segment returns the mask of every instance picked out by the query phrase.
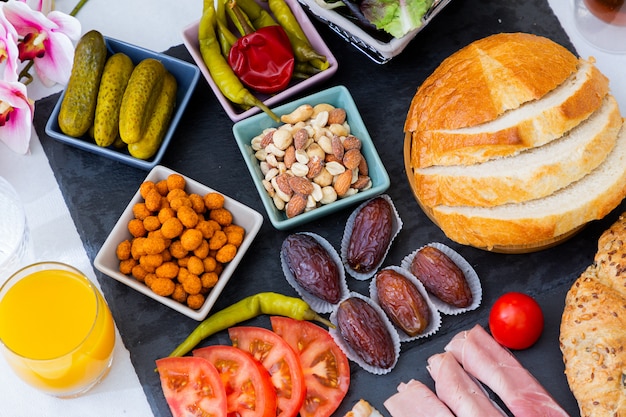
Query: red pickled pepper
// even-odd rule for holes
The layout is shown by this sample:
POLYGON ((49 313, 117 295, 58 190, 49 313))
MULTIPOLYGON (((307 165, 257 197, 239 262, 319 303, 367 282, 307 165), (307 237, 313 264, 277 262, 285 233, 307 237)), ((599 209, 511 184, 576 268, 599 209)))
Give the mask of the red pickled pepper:
MULTIPOLYGON (((295 64, 295 60, 289 39, 281 25, 267 26, 255 30, 249 27, 243 18, 238 18, 239 22, 245 30, 245 34, 236 41, 231 47, 228 58, 229 63, 235 73, 245 85, 261 93, 270 94, 278 92, 286 88, 292 77, 295 64)), ((229 5, 234 11, 236 16, 240 16, 241 12, 233 0, 229 5)))

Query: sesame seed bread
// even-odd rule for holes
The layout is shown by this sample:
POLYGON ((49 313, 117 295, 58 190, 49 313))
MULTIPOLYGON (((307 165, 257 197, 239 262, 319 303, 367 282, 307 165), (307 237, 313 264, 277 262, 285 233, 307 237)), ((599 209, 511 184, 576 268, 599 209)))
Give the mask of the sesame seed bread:
POLYGON ((594 263, 587 268, 574 283, 566 295, 565 306, 561 319, 559 340, 568 384, 579 405, 580 415, 585 417, 616 416, 626 415, 625 365, 626 361, 626 315, 624 311, 626 303, 626 233, 626 212, 600 237, 594 263))
POLYGON ((543 146, 533 148, 511 157, 500 158, 473 165, 434 166, 414 169, 414 181, 421 203, 428 206, 445 205, 462 205, 488 207, 510 203, 516 203, 544 197, 560 189, 581 178, 597 167, 605 158, 614 146, 622 121, 618 105, 614 97, 609 94, 605 99, 603 105, 591 116, 562 137, 543 146))

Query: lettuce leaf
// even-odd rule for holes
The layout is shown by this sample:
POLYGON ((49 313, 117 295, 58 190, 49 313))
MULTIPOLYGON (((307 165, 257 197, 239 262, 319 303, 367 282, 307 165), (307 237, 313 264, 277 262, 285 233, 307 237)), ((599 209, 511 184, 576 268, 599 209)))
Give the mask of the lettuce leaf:
POLYGON ((401 38, 409 32, 422 26, 422 18, 429 9, 434 0, 362 0, 360 3, 360 8, 366 18, 380 30, 383 30, 396 38, 401 38))

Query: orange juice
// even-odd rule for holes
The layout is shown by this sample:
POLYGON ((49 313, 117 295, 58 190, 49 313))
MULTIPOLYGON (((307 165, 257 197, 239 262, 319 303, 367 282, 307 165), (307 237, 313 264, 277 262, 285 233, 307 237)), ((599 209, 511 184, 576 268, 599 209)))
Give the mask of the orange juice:
POLYGON ((0 340, 3 344, 5 356, 16 373, 30 385, 57 396, 74 396, 90 388, 105 374, 109 367, 115 342, 114 323, 110 312, 102 296, 89 280, 78 271, 63 264, 47 263, 47 267, 31 270, 27 267, 15 274, 0 290, 0 340))

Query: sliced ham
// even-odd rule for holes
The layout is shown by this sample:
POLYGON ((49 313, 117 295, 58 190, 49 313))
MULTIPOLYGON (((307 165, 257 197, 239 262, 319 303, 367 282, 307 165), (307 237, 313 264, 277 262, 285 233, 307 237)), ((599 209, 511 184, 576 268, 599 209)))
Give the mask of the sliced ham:
POLYGON ((455 417, 452 413, 442 401, 436 396, 434 392, 424 384, 415 380, 410 380, 409 382, 400 384, 397 389, 399 391, 384 402, 384 407, 388 410, 392 417, 455 417))
POLYGON ((534 377, 529 371, 524 368, 512 354, 498 343, 493 338, 482 326, 477 325, 470 330, 462 332, 456 335, 444 349, 455 357, 465 370, 491 389, 503 402, 516 417, 568 417, 568 415, 534 377))
POLYGON ((451 353, 444 352, 431 356, 428 360, 428 364, 427 368, 435 383, 435 391, 440 400, 444 402, 457 417, 500 417, 507 416, 492 401, 487 395, 482 387, 464 370, 451 353))

